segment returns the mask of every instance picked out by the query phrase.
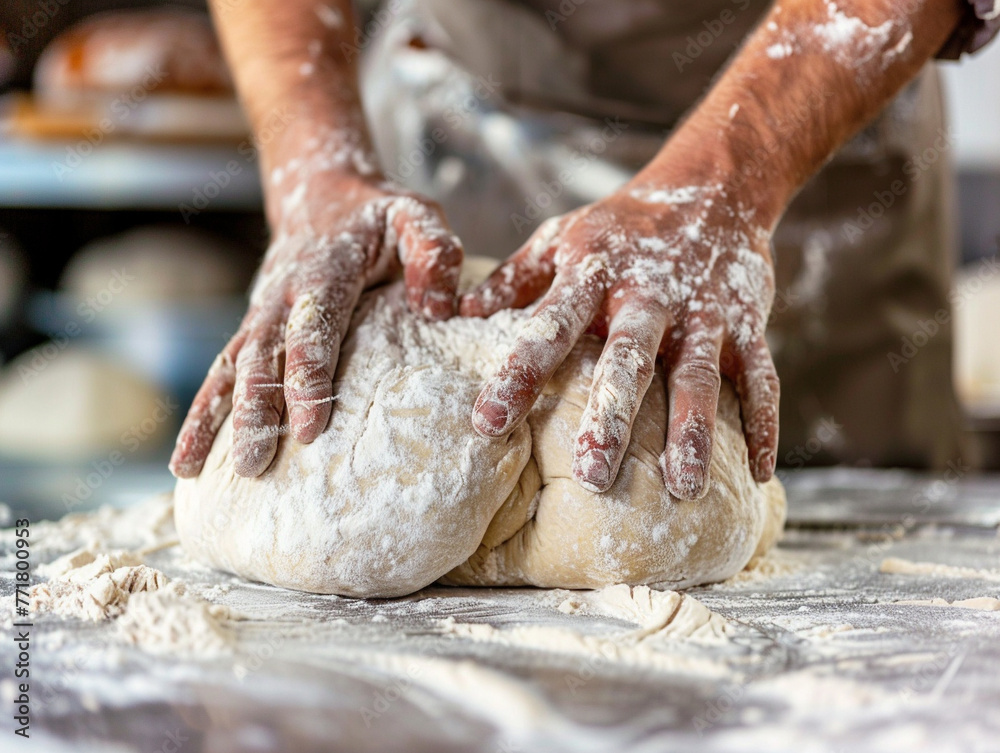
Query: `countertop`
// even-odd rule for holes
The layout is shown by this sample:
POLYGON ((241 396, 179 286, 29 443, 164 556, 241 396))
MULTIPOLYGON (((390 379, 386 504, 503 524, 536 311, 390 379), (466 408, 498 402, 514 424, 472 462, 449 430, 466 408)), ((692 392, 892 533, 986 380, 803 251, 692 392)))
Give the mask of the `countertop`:
MULTIPOLYGON (((776 552, 733 580, 686 592, 727 621, 725 640, 645 640, 628 620, 585 607, 591 594, 562 591, 430 588, 405 599, 364 601, 289 592, 191 566, 177 547, 161 548, 148 562, 213 603, 229 606, 245 617, 230 624, 233 651, 206 655, 132 646, 122 641, 113 621, 88 623, 43 614, 33 618, 31 740, 3 743, 12 750, 217 751, 703 751, 998 751, 1000 745, 1000 612, 990 606, 1000 595, 1000 477, 974 476, 959 468, 940 478, 896 471, 831 470, 785 474, 790 504, 789 529, 776 552), (890 558, 901 561, 908 574, 880 571, 890 558)), ((18 658, 9 619, 1 649, 4 707, 12 701, 11 668, 18 658)), ((4 609, 13 605, 12 539, 2 539, 4 609)), ((34 566, 55 554, 39 545, 34 566)), ((4 713, 4 741, 12 735, 10 713, 4 713)))

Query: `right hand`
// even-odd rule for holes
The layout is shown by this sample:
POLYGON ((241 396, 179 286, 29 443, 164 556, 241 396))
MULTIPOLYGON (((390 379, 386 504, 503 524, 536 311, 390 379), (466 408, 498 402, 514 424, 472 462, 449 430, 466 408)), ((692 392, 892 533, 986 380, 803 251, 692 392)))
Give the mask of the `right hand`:
POLYGON ((443 320, 455 314, 455 296, 462 259, 462 248, 436 204, 388 185, 380 176, 337 168, 302 169, 310 162, 300 156, 282 163, 296 168, 276 172, 284 177, 268 187, 274 235, 251 293, 249 308, 237 332, 211 366, 182 426, 169 467, 179 479, 197 476, 228 413, 233 412, 233 456, 235 471, 242 477, 256 477, 268 467, 276 451, 283 409, 287 408, 292 436, 302 443, 312 442, 325 428, 331 413, 333 378, 341 345, 362 290, 391 276, 402 262, 410 309, 432 320, 443 320))

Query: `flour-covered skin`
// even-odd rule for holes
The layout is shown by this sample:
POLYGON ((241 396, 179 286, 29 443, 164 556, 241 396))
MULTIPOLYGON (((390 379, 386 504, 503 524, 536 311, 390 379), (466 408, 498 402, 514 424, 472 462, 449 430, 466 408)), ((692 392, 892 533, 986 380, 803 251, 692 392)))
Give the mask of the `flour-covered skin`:
POLYGON ((666 487, 676 498, 693 499, 704 494, 721 375, 737 385, 752 473, 759 483, 772 476, 777 448, 779 385, 763 334, 775 288, 770 255, 770 234, 795 192, 835 150, 875 114, 934 55, 958 24, 959 4, 920 0, 905 5, 879 0, 778 0, 720 79, 653 160, 631 183, 607 198, 548 222, 487 281, 460 301, 461 314, 486 316, 504 306, 525 306, 538 300, 533 319, 496 375, 485 386, 473 410, 473 423, 484 436, 504 436, 524 418, 552 374, 586 330, 607 334, 607 344, 595 374, 587 408, 576 437, 573 477, 589 490, 604 491, 613 483, 657 356, 667 369, 670 414, 661 462, 666 487))
POLYGON ((638 407, 650 383, 657 357, 663 357, 669 376, 670 422, 660 465, 669 491, 688 500, 704 495, 721 377, 726 376, 737 386, 743 405, 751 468, 757 481, 767 480, 774 468, 777 437, 778 380, 763 336, 774 290, 768 231, 756 223, 753 209, 742 209, 723 185, 656 187, 642 176, 615 194, 543 226, 525 246, 460 303, 462 314, 487 316, 508 305, 524 305, 547 290, 504 365, 483 390, 474 410, 474 425, 488 436, 505 435, 525 417, 550 377, 585 331, 606 335, 607 343, 595 374, 589 402, 576 438, 574 477, 592 492, 610 488, 623 458, 638 407))
POLYGON ((341 342, 362 290, 386 279, 403 263, 410 307, 434 320, 450 317, 455 311, 455 294, 463 249, 435 205, 390 186, 377 175, 363 175, 353 168, 366 162, 348 147, 339 159, 330 139, 313 141, 315 152, 296 150, 296 156, 274 171, 281 177, 271 185, 282 196, 275 234, 252 290, 249 309, 238 331, 212 367, 181 430, 171 467, 181 478, 197 475, 221 422, 233 408, 235 468, 240 475, 255 476, 264 471, 274 455, 282 411, 287 407, 293 436, 304 443, 314 440, 327 425, 332 405, 332 381, 341 342))
MULTIPOLYGON (((769 236, 792 196, 832 153, 875 115, 942 47, 961 21, 966 4, 942 0, 777 0, 757 30, 655 159, 624 190, 545 224, 525 247, 461 305, 461 314, 478 315, 538 301, 536 310, 503 366, 482 392, 473 412, 476 429, 489 436, 504 435, 523 418, 552 374, 588 328, 609 337, 576 440, 574 476, 591 490, 605 490, 613 481, 657 357, 669 369, 670 417, 661 460, 666 485, 675 496, 690 499, 704 493, 721 375, 737 385, 753 476, 762 483, 773 473, 777 440, 778 385, 763 336, 773 292, 769 236)), ((409 306, 434 319, 451 315, 462 250, 435 205, 385 183, 378 174, 364 122, 357 84, 360 31, 349 0, 263 0, 237 8, 224 0, 210 2, 241 98, 261 145, 268 218, 275 234, 243 325, 211 369, 180 434, 171 467, 178 476, 197 476, 219 426, 233 409, 235 471, 248 477, 262 472, 274 456, 282 410, 288 409, 292 434, 310 442, 325 428, 334 401, 330 385, 342 338, 362 289, 405 265, 409 306), (291 121, 276 135, 268 131, 275 112, 287 112, 291 121)))
POLYGON ((453 316, 463 249, 435 204, 386 181, 378 169, 360 105, 353 57, 333 53, 353 38, 353 27, 335 20, 350 17, 349 3, 312 4, 309 18, 273 21, 295 27, 284 31, 301 41, 302 60, 285 54, 285 40, 276 34, 276 47, 267 54, 244 43, 261 19, 241 17, 222 6, 215 8, 239 89, 260 144, 266 209, 273 236, 251 293, 249 308, 240 327, 210 369, 182 427, 171 462, 171 470, 182 479, 198 475, 220 425, 232 410, 234 468, 242 476, 257 476, 268 467, 276 450, 282 413, 287 409, 291 433, 299 442, 311 442, 326 428, 334 401, 332 383, 342 340, 363 289, 389 278, 403 265, 410 308, 435 321, 453 316), (272 104, 283 113, 284 128, 275 133, 272 104), (301 68, 306 62, 312 67, 307 77, 301 68))

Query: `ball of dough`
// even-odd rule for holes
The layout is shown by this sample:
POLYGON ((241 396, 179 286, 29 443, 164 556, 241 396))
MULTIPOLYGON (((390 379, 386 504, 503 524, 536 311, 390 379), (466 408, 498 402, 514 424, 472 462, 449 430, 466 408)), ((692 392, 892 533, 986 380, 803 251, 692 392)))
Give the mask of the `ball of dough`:
POLYGON ((246 265, 241 265, 226 243, 203 231, 170 225, 152 225, 138 227, 119 234, 98 239, 84 246, 72 257, 60 280, 60 288, 83 298, 99 296, 107 293, 109 284, 114 283, 115 300, 138 302, 181 300, 203 297, 234 294, 242 290, 247 282, 246 265))
POLYGON ((224 422, 200 476, 176 483, 175 514, 181 541, 190 554, 209 564, 252 579, 301 590, 364 597, 388 597, 408 594, 438 580, 457 585, 597 588, 616 583, 687 586, 728 578, 776 541, 784 516, 784 495, 778 480, 757 486, 750 473, 737 402, 731 386, 722 386, 708 496, 698 501, 679 501, 666 492, 658 466, 666 429, 666 396, 659 371, 643 402, 619 476, 610 490, 601 495, 584 490, 571 479, 572 445, 603 342, 585 336, 555 376, 524 423, 504 439, 485 439, 472 430, 471 409, 484 381, 496 370, 529 314, 505 310, 487 320, 456 318, 440 323, 428 323, 408 312, 401 282, 365 294, 345 341, 334 383, 335 402, 329 427, 315 442, 304 446, 282 433, 274 461, 261 477, 249 479, 235 475, 231 454, 232 421, 224 422))
POLYGON ((974 415, 995 416, 1000 410, 1000 343, 993 328, 1000 315, 1000 279, 984 274, 985 267, 979 264, 957 273, 953 287, 954 295, 961 304, 954 307, 954 374, 956 390, 966 409, 974 415))
POLYGON ((170 405, 157 387, 132 371, 84 348, 54 341, 25 353, 7 365, 0 377, 0 454, 17 457, 56 462, 87 461, 117 450, 123 454, 160 449, 176 418, 176 405, 170 405))

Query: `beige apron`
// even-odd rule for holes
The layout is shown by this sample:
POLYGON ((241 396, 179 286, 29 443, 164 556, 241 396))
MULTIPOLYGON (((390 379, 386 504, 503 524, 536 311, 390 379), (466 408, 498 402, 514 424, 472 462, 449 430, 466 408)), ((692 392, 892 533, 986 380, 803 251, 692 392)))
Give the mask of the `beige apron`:
MULTIPOLYGON (((385 170, 396 180, 439 201, 470 253, 504 258, 516 249, 542 220, 607 195, 651 159, 684 112, 692 106, 769 5, 765 0, 461 0, 390 0, 369 22, 363 78, 366 105, 385 170)), ((937 71, 931 66, 812 180, 793 202, 775 234, 777 294, 768 335, 782 384, 780 465, 839 463, 944 467, 960 458, 960 416, 952 389, 949 290, 953 262, 952 181, 937 71)))

